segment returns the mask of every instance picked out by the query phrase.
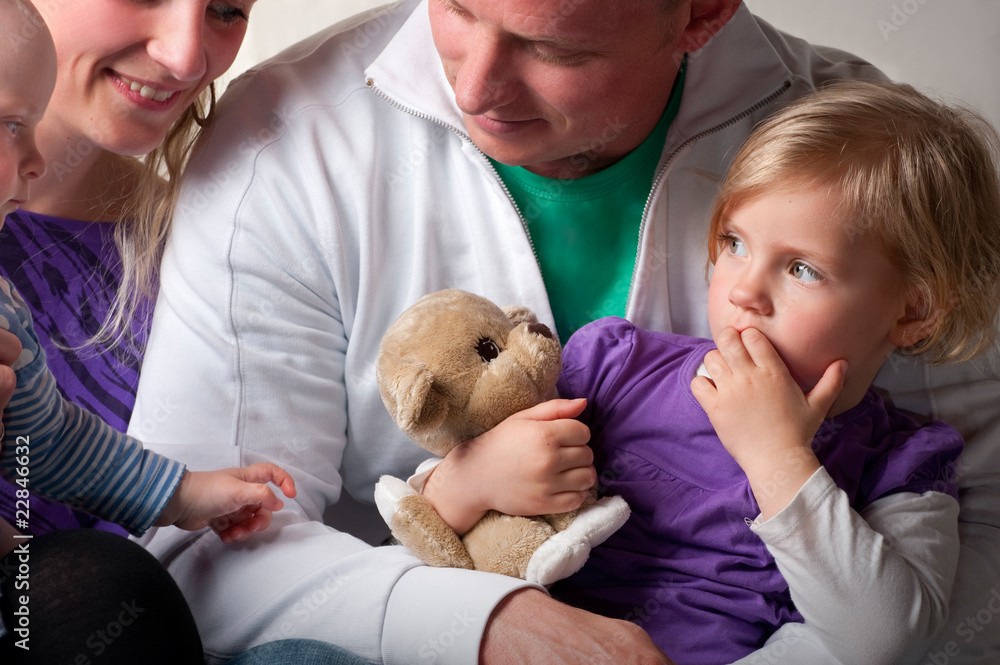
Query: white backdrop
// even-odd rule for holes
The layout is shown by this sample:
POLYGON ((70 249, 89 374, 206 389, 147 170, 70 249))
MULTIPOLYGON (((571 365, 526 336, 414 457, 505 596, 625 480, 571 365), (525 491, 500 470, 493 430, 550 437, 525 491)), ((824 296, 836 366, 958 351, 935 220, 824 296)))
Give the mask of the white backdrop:
MULTIPOLYGON (((816 43, 839 47, 863 57, 878 66, 892 78, 910 83, 928 92, 963 101, 987 115, 996 127, 1000 128, 1000 0, 744 0, 750 9, 778 27, 816 43)), ((386 0, 259 0, 253 10, 246 41, 229 76, 236 74, 322 27, 365 9, 383 4, 386 0)))

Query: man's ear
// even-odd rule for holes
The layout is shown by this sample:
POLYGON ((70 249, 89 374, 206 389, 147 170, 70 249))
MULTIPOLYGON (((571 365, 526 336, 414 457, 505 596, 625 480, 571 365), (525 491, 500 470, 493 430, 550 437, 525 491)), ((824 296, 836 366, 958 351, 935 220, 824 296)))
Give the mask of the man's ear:
POLYGON ((930 304, 926 295, 914 289, 905 306, 903 313, 896 322, 890 334, 890 341, 898 348, 907 348, 912 346, 931 335, 938 324, 942 311, 942 307, 930 304))
POLYGON ((681 49, 686 52, 694 52, 705 46, 724 25, 734 16, 742 0, 691 0, 689 7, 690 13, 687 24, 683 31, 680 42, 681 49))

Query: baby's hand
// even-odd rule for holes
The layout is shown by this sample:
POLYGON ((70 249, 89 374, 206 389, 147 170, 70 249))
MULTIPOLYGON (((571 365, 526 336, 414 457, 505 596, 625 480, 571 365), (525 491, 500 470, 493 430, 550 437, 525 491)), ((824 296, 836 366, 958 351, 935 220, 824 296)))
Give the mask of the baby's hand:
POLYGON ((273 512, 282 509, 283 503, 266 484, 272 482, 280 487, 286 497, 294 497, 296 493, 294 481, 286 471, 271 463, 257 463, 249 466, 204 472, 186 472, 166 507, 156 522, 156 526, 175 525, 186 530, 196 530, 210 525, 225 543, 247 539, 252 533, 265 529, 270 524, 273 512))
POLYGON ((807 395, 795 382, 778 354, 763 334, 754 329, 747 329, 741 334, 734 329, 725 329, 719 336, 716 349, 705 356, 705 366, 712 379, 697 376, 691 383, 692 392, 706 412, 724 446, 746 473, 765 520, 781 510, 820 465, 811 448, 812 440, 843 385, 846 363, 839 361, 831 364, 817 385, 807 395))

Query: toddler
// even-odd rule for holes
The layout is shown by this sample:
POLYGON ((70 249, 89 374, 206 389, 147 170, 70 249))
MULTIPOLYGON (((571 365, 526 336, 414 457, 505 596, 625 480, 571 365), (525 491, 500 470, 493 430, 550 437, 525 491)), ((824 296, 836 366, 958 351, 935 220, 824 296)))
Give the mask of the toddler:
POLYGON ((1000 195, 996 159, 997 133, 975 113, 938 104, 907 85, 846 82, 828 87, 787 107, 760 126, 735 156, 710 218, 708 317, 712 341, 644 331, 621 319, 601 319, 579 330, 566 345, 560 396, 588 399, 581 419, 590 427, 602 491, 623 496, 634 511, 627 525, 597 548, 580 573, 556 586, 555 595, 578 606, 639 623, 678 665, 730 663, 751 653, 775 634, 810 636, 843 663, 917 663, 945 619, 958 556, 956 462, 964 444, 956 430, 940 422, 918 423, 885 403, 870 386, 885 361, 896 350, 934 362, 966 359, 994 343, 1000 306, 1000 195))

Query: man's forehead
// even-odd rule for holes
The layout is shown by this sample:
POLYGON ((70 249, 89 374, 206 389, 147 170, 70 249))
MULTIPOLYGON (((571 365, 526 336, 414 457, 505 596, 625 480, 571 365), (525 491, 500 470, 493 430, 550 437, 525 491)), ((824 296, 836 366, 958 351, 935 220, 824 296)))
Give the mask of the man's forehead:
POLYGON ((619 40, 621 32, 631 30, 643 12, 657 7, 666 0, 437 0, 457 11, 468 14, 476 19, 523 38, 542 41, 574 43, 583 42, 609 42, 619 40))

